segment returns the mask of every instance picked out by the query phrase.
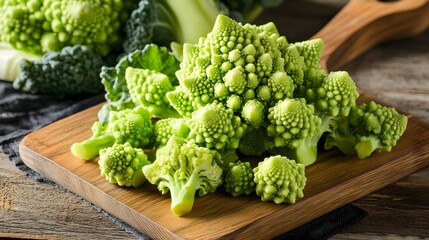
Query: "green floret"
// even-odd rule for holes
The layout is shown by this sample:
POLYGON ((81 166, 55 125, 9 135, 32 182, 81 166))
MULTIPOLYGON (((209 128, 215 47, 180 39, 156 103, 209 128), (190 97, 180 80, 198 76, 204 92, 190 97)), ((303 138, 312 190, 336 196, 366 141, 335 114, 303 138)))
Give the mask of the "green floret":
MULTIPOLYGON (((299 68, 303 70, 304 74, 302 81, 296 81, 297 87, 295 88, 294 97, 305 97, 310 104, 313 100, 307 96, 309 94, 308 91, 312 92, 315 88, 319 86, 321 81, 325 78, 327 74, 326 71, 321 68, 320 61, 324 46, 324 43, 322 39, 313 39, 291 44, 295 46, 301 57, 302 55, 302 61, 304 61, 305 68, 299 68)), ((300 61, 295 56, 295 60, 300 61)), ((289 48, 293 48, 290 45, 289 48)))
POLYGON ((239 160, 234 163, 229 163, 224 179, 225 191, 229 193, 235 197, 242 195, 249 195, 255 191, 255 183, 253 180, 254 177, 253 170, 251 167, 249 162, 242 162, 239 160))
POLYGON ((182 118, 164 118, 166 119, 161 119, 157 121, 154 125, 154 139, 153 144, 156 149, 160 148, 166 145, 170 137, 175 136, 180 138, 187 139, 190 131, 188 124, 188 119, 182 118))
POLYGON ((304 196, 303 190, 306 184, 305 170, 305 166, 285 157, 277 155, 269 157, 258 163, 258 166, 253 169, 254 173, 254 181, 256 184, 256 194, 261 197, 261 201, 272 201, 278 204, 283 203, 287 203, 294 204, 296 201, 304 196))
POLYGON ((50 52, 44 55, 41 59, 32 61, 26 60, 22 60, 20 66, 20 70, 13 84, 15 89, 36 94, 49 94, 61 98, 82 94, 97 94, 103 92, 103 86, 100 80, 99 73, 104 63, 103 59, 85 46, 77 45, 76 46, 66 47, 59 52, 50 52))
POLYGON ((189 137, 191 139, 195 139, 196 143, 200 146, 221 152, 223 165, 227 166, 227 162, 237 160, 238 157, 235 155, 235 151, 238 147, 240 139, 243 135, 247 125, 242 123, 240 117, 234 115, 232 110, 224 107, 221 103, 217 103, 215 102, 200 108, 192 113, 192 117, 189 121, 189 126, 191 130, 189 137))
POLYGON ((130 143, 126 142, 127 143, 121 144, 116 143, 111 147, 106 148, 100 150, 100 158, 98 162, 101 171, 101 175, 105 177, 110 183, 117 184, 120 186, 124 186, 131 187, 129 186, 137 187, 141 186, 146 180, 142 171, 142 167, 145 165, 150 164, 150 162, 142 149, 132 147, 130 143))
POLYGON ((190 118, 192 114, 197 108, 192 100, 182 89, 182 85, 178 85, 173 91, 167 92, 166 96, 171 106, 182 116, 188 118, 190 118))
POLYGON ((73 45, 85 45, 99 54, 104 56, 108 54, 112 48, 118 48, 120 41, 119 35, 120 23, 119 17, 123 7, 122 1, 116 0, 70 0, 66 1, 54 0, 44 0, 43 4, 44 13, 46 20, 43 24, 44 33, 41 39, 41 44, 44 51, 58 51, 66 46, 73 45))
POLYGON ((246 123, 255 128, 259 128, 264 122, 265 118, 264 105, 259 101, 255 99, 251 99, 244 104, 241 115, 246 123))
POLYGON ((328 76, 324 78, 320 86, 315 89, 315 105, 318 111, 325 115, 334 116, 348 116, 350 109, 356 105, 356 101, 359 96, 356 86, 354 82, 347 72, 343 71, 338 71, 336 72, 331 72, 328 76))
POLYGON ((294 85, 294 90, 298 91, 300 86, 304 84, 304 73, 306 69, 306 66, 304 62, 304 57, 300 55, 297 46, 293 44, 290 44, 286 47, 284 47, 280 49, 282 51, 282 55, 285 60, 285 64, 284 67, 287 74, 289 76, 292 78, 294 85))
POLYGON ((268 138, 266 145, 268 145, 268 149, 271 153, 284 155, 306 166, 310 165, 316 161, 317 157, 317 148, 318 142, 322 135, 321 126, 322 121, 316 114, 313 105, 306 104, 305 99, 286 99, 277 103, 274 107, 270 108, 268 118, 269 124, 266 129, 268 138))
POLYGON ((145 106, 153 117, 163 118, 180 117, 176 110, 170 105, 165 93, 173 90, 173 86, 167 75, 151 70, 128 67, 126 70, 125 77, 130 94, 132 99, 135 104, 145 106))
POLYGON ((152 138, 153 129, 149 112, 142 106, 138 106, 132 109, 127 109, 120 111, 114 111, 110 112, 109 121, 103 124, 97 121, 93 124, 92 129, 93 135, 89 138, 81 142, 75 143, 71 146, 71 151, 73 155, 84 160, 88 160, 98 156, 101 149, 110 147, 115 143, 122 143, 129 142, 133 147, 140 148, 147 146, 152 138))
POLYGON ((169 98, 176 110, 182 113, 184 107, 188 108, 190 104, 181 104, 182 99, 189 99, 194 110, 210 103, 217 101, 232 109, 236 115, 242 117, 246 124, 257 126, 261 121, 249 118, 249 111, 244 110, 244 106, 251 106, 257 99, 262 105, 257 114, 266 115, 267 106, 272 106, 279 100, 292 97, 294 89, 293 81, 286 73, 283 67, 285 63, 280 50, 280 46, 284 47, 287 43, 286 39, 280 36, 275 25, 271 22, 260 26, 239 23, 224 15, 219 15, 211 32, 205 37, 201 37, 197 44, 185 44, 183 48, 183 60, 180 65, 180 69, 177 74, 181 87, 175 90, 169 98), (253 102, 246 105, 247 101, 253 102), (241 116, 241 112, 247 115, 241 116))
POLYGON ((16 49, 29 53, 37 55, 41 55, 44 53, 40 44, 40 39, 43 33, 43 29, 41 27, 45 19, 42 8, 43 2, 42 0, 34 0, 30 1, 28 0, 20 1, 4 0, 0 5, 0 42, 8 43, 16 49))
POLYGON ((175 73, 179 68, 179 61, 171 54, 167 48, 158 46, 154 44, 147 44, 143 50, 137 50, 121 58, 115 67, 102 67, 100 75, 106 92, 105 97, 107 102, 99 112, 99 118, 102 123, 107 120, 109 111, 118 111, 136 106, 131 97, 125 76, 126 74, 126 69, 129 67, 152 70, 163 74, 167 76, 173 86, 179 85, 175 73))
POLYGON ((156 159, 152 164, 143 166, 143 172, 149 182, 157 186, 159 190, 163 195, 169 192, 172 200, 171 205, 171 209, 174 214, 178 216, 182 216, 188 213, 192 210, 196 195, 201 196, 214 192, 218 186, 222 184, 222 169, 217 165, 220 155, 215 151, 197 145, 192 141, 188 141, 175 137, 171 137, 166 146, 159 149, 156 154, 156 159))
POLYGON ((325 148, 330 149, 337 146, 345 155, 356 155, 361 159, 366 158, 376 151, 390 151, 395 145, 405 131, 407 126, 408 120, 407 116, 400 114, 392 107, 386 107, 372 101, 353 107, 349 115, 337 121, 339 124, 332 128, 326 137, 325 148))

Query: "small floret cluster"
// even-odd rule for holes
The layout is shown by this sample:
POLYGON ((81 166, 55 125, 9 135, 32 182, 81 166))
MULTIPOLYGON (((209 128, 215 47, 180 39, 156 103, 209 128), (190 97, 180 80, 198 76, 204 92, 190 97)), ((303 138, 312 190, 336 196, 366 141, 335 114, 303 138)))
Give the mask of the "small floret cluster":
MULTIPOLYGON (((156 151, 155 159, 140 169, 150 183, 156 185, 162 194, 170 193, 172 212, 178 216, 188 214, 192 209, 196 195, 201 196, 214 192, 221 185, 227 194, 235 196, 256 194, 263 201, 293 204, 304 196, 304 188, 306 184, 305 168, 317 162, 318 148, 322 145, 326 150, 336 147, 346 154, 366 158, 376 151, 391 151, 406 129, 407 117, 388 107, 372 102, 358 104, 359 94, 355 83, 346 71, 325 72, 319 64, 323 48, 323 41, 319 39, 290 43, 279 34, 274 24, 270 23, 260 26, 239 23, 224 15, 219 15, 211 32, 202 38, 195 44, 185 43, 180 61, 165 48, 150 44, 123 57, 115 67, 104 67, 101 74, 106 91, 107 103, 99 113, 100 120, 93 125, 93 137, 72 146, 72 151, 75 156, 85 159, 96 157, 100 153, 102 159, 116 159, 133 158, 127 149, 142 148, 156 151), (129 142, 122 152, 126 157, 104 157, 106 153, 119 151, 101 149, 129 142), (257 156, 251 161, 244 161, 245 156, 257 156)), ((111 163, 109 173, 103 173, 113 182, 125 182, 132 170, 124 170, 126 163, 102 160, 98 163, 111 163)))

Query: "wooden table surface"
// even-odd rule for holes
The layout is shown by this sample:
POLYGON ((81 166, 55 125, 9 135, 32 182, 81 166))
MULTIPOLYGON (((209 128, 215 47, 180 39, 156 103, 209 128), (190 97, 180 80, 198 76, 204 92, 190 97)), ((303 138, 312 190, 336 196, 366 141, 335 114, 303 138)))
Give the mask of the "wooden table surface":
MULTIPOLYGON (((135 239, 134 235, 125 231, 104 214, 91 206, 78 196, 56 186, 35 181, 16 168, 5 156, 0 153, 0 238, 62 239, 66 238, 81 239, 135 239)), ((360 90, 411 114, 429 123, 429 30, 413 39, 403 40, 380 44, 340 69, 349 72, 360 90)), ((329 239, 429 239, 429 168, 425 168, 397 182, 353 202, 354 205, 365 210, 370 214, 358 222, 338 232, 329 239)), ((324 10, 322 15, 311 12, 304 16, 298 15, 294 7, 301 8, 306 5, 297 6, 290 1, 286 1, 289 7, 287 11, 273 10, 265 14, 260 20, 278 19, 281 23, 280 31, 291 39, 307 38, 317 31, 335 12, 338 2, 335 3, 335 7, 329 6, 324 10), (306 30, 292 28, 297 24, 307 26, 306 30)), ((330 3, 336 1, 324 1, 330 3)))

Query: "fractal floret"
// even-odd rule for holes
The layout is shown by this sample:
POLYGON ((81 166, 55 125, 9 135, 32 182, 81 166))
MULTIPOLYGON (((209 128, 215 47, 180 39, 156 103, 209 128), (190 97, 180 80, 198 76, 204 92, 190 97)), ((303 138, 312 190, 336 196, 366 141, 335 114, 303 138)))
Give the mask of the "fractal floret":
POLYGON ((120 186, 134 187, 138 187, 145 183, 146 179, 143 174, 142 169, 144 165, 150 164, 148 158, 142 149, 132 147, 130 143, 127 142, 123 144, 116 143, 111 147, 105 148, 100 150, 100 158, 98 162, 101 173, 110 183, 118 184, 120 186))
POLYGON ((288 203, 292 204, 304 196, 303 190, 306 184, 305 170, 305 166, 287 158, 288 157, 277 155, 266 158, 258 164, 258 166, 254 168, 254 180, 256 184, 256 194, 261 197, 261 201, 272 201, 278 204, 283 203, 288 203))

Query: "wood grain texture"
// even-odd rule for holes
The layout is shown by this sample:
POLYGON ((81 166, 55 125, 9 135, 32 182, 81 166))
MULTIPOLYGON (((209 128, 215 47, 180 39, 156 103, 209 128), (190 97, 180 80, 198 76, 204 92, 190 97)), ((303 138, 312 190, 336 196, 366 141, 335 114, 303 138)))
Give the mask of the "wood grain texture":
MULTIPOLYGON (((52 124, 25 137, 20 146, 20 154, 26 165, 64 187, 81 196, 131 225, 151 238, 216 239, 248 238, 257 239, 273 237, 303 224, 334 209, 394 182, 416 171, 429 165, 429 127, 421 121, 410 116, 408 129, 392 152, 377 153, 368 159, 360 160, 355 157, 347 157, 336 151, 320 151, 317 162, 306 169, 307 185, 304 191, 305 197, 293 205, 279 204, 261 202, 257 196, 234 198, 220 192, 197 198, 192 212, 184 217, 178 218, 170 212, 170 199, 160 194, 154 187, 149 184, 137 189, 119 187, 111 184, 101 177, 96 161, 85 162, 72 156, 69 148, 74 142, 83 140, 91 135, 90 127, 96 118, 99 105, 52 124)), ((359 99, 366 102, 369 98, 364 95, 359 99)))
POLYGON ((342 66, 369 49, 378 44, 389 40, 413 37, 425 31, 429 26, 429 0, 412 0, 390 1, 366 0, 351 0, 326 26, 313 36, 313 38, 322 38, 325 43, 324 53, 321 60, 322 67, 329 70, 335 70, 342 66))
POLYGON ((116 225, 112 224, 110 219, 97 211, 75 194, 67 194, 65 190, 55 186, 38 182, 28 177, 21 171, 15 168, 0 168, 0 239, 11 238, 32 239, 131 239, 133 235, 124 231, 116 225))

